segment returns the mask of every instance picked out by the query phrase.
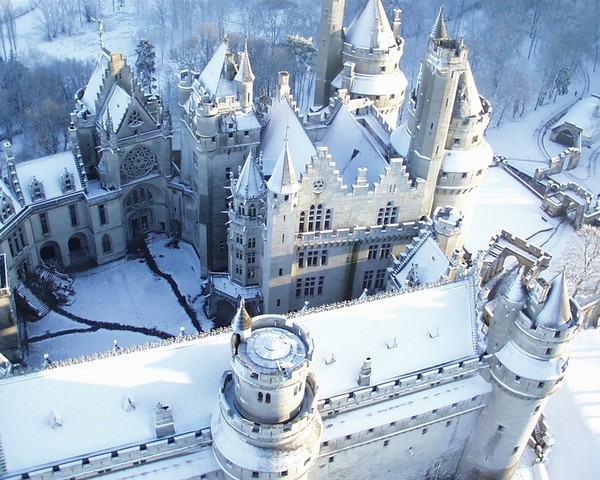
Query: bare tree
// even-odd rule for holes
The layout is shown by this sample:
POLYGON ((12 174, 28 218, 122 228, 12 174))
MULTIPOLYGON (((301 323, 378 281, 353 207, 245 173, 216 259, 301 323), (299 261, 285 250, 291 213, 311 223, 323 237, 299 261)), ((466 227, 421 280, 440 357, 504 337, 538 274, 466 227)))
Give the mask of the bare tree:
POLYGON ((564 269, 566 279, 572 294, 575 299, 582 303, 587 303, 600 297, 600 228, 585 225, 582 229, 578 231, 574 241, 570 243, 563 256, 558 259, 557 264, 557 269, 564 269))

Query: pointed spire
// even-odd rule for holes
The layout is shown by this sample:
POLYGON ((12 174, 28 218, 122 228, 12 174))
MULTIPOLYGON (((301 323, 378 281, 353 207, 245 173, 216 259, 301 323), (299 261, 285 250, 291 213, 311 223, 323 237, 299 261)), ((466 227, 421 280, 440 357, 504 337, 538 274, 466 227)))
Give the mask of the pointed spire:
POLYGON ((345 41, 356 47, 380 49, 385 49, 396 46, 396 40, 383 6, 380 0, 367 0, 363 7, 347 29, 345 35, 345 41))
POLYGON ((564 325, 569 323, 572 319, 569 296, 563 270, 550 283, 550 289, 545 303, 542 309, 534 320, 534 324, 557 329, 564 325))
POLYGON ((501 288, 500 295, 508 301, 514 304, 524 304, 527 299, 527 291, 525 287, 523 277, 524 272, 523 267, 515 270, 509 274, 501 288))
POLYGON ((239 82, 249 82, 254 80, 255 76, 253 73, 250 62, 247 45, 247 40, 244 47, 244 52, 240 52, 239 55, 241 57, 238 71, 236 75, 235 80, 239 82))
POLYGON ((299 187, 288 147, 288 143, 287 132, 284 141, 284 148, 275 166, 272 174, 267 184, 268 188, 273 192, 279 194, 291 194, 298 191, 299 187))
POLYGON ((251 152, 250 152, 237 179, 232 187, 232 193, 236 196, 245 200, 261 198, 265 190, 265 184, 257 164, 251 152))
POLYGON ((252 319, 245 308, 245 301, 243 297, 240 297, 239 302, 238 308, 232 320, 231 325, 232 329, 235 333, 239 333, 248 332, 251 328, 252 323, 252 319))
POLYGON ((440 8, 438 15, 432 27, 430 34, 430 38, 434 40, 439 40, 448 38, 447 35, 447 31, 444 16, 444 9, 443 4, 440 8))

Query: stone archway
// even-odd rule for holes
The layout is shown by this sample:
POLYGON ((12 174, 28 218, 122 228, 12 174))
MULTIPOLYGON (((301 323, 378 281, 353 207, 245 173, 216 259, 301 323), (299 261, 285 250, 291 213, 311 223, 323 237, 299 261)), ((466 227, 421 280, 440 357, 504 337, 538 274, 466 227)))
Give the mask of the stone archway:
POLYGON ((63 264, 62 258, 59 245, 55 241, 51 241, 43 244, 39 252, 39 256, 41 260, 45 265, 59 269, 62 268, 63 264))
POLYGON ((142 184, 135 187, 124 199, 123 206, 127 216, 127 233, 129 242, 139 239, 148 232, 159 229, 157 225, 157 204, 162 204, 162 193, 154 186, 150 184, 142 184))
POLYGON ((81 233, 77 233, 69 238, 68 243, 70 265, 78 265, 86 262, 89 258, 89 250, 88 246, 87 237, 81 233))

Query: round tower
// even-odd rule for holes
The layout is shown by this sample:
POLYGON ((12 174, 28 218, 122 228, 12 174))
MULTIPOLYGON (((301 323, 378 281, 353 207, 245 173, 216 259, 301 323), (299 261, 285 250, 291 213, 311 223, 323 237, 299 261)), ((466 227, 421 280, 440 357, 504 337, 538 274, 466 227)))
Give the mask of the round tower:
MULTIPOLYGON (((579 308, 575 301, 569 298, 565 286, 564 278, 561 274, 549 284, 542 279, 537 279, 528 289, 528 297, 523 309, 517 314, 505 345, 492 355, 490 361, 490 379, 492 390, 489 402, 482 412, 465 449, 454 478, 461 480, 478 478, 482 480, 510 478, 550 395, 560 388, 569 359, 568 345, 576 333, 580 320, 579 308)), ((514 298, 511 303, 518 306, 520 298, 514 298)), ((512 293, 504 297, 513 297, 512 293)))
POLYGON ((221 382, 219 409, 212 415, 211 426, 215 457, 228 477, 238 479, 287 477, 291 479, 306 478, 307 473, 319 452, 322 424, 316 405, 317 384, 310 370, 313 351, 312 339, 303 327, 278 315, 263 315, 251 319, 246 312, 242 301, 232 324, 231 359, 232 370, 225 373, 221 382))

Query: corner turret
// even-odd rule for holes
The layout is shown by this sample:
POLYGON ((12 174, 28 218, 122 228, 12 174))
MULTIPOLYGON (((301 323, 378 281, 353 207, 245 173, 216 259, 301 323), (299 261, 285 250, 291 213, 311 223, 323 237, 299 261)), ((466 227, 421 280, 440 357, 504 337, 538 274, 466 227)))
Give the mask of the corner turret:
POLYGON ((310 370, 314 346, 307 330, 282 316, 264 315, 252 319, 248 336, 248 317, 244 315, 243 301, 233 322, 234 328, 232 343, 231 362, 232 370, 225 373, 221 384, 219 409, 212 415, 211 428, 213 439, 213 449, 217 462, 228 476, 236 479, 261 477, 270 478, 287 477, 291 479, 304 478, 319 453, 322 425, 316 402, 317 383, 310 370))
POLYGON ((499 308, 495 315, 514 318, 505 342, 500 341, 491 346, 490 377, 492 392, 489 403, 480 417, 463 453, 455 478, 459 480, 474 479, 499 479, 510 478, 549 397, 561 386, 569 360, 568 345, 578 330, 580 323, 580 312, 577 303, 568 296, 562 274, 547 284, 542 278, 531 279, 525 296, 522 273, 518 271, 518 275, 509 277, 501 289, 499 308))

